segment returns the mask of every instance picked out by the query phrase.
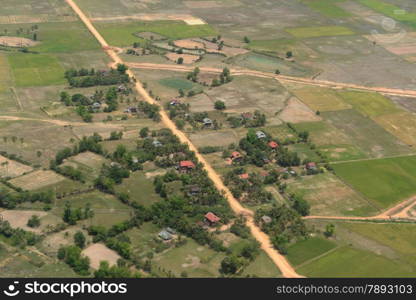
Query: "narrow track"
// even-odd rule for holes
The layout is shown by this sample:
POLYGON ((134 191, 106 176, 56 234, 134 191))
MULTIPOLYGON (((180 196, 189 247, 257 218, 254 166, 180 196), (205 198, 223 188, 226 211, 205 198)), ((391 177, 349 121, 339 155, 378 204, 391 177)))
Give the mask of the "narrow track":
MULTIPOLYGON (((225 186, 220 177, 211 166, 198 151, 198 150, 183 132, 177 129, 174 123, 171 121, 163 107, 151 97, 143 87, 141 83, 130 69, 126 73, 136 82, 135 86, 139 94, 148 102, 152 104, 156 104, 160 106, 161 120, 168 129, 179 138, 181 142, 187 144, 191 150, 195 153, 197 159, 201 162, 209 177, 220 192, 223 193, 233 211, 238 215, 244 215, 247 220, 247 225, 250 229, 252 234, 260 244, 262 248, 268 255, 280 270, 284 277, 296 278, 303 277, 297 273, 284 256, 278 253, 273 247, 269 237, 254 224, 253 212, 245 208, 234 198, 229 189, 225 186)), ((108 44, 98 31, 95 28, 91 22, 73 0, 65 0, 67 2, 85 25, 95 37, 115 64, 124 63, 115 51, 108 44)))
MULTIPOLYGON (((266 78, 273 78, 280 82, 294 83, 339 89, 353 89, 379 93, 389 95, 416 98, 416 91, 414 90, 396 89, 384 87, 371 87, 353 84, 328 81, 282 75, 278 75, 271 73, 245 69, 230 69, 231 74, 235 76, 242 75, 252 76, 266 78)), ((128 63, 127 65, 132 68, 159 70, 166 70, 182 72, 190 72, 194 67, 179 65, 144 63, 128 63)), ((221 73, 222 69, 207 67, 199 67, 201 71, 208 73, 221 73)))

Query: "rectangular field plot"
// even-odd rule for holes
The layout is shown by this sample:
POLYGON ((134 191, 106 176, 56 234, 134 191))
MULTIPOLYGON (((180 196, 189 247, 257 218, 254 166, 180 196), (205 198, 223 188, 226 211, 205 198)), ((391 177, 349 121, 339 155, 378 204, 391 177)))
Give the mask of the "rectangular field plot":
POLYGON ((343 101, 335 91, 331 89, 319 87, 306 87, 298 89, 297 88, 290 91, 313 110, 322 112, 326 111, 330 111, 341 110, 350 108, 352 106, 343 101))
POLYGON ((321 114, 325 120, 338 129, 352 141, 352 144, 358 147, 366 154, 372 157, 379 157, 403 154, 412 153, 413 150, 391 134, 385 130, 375 122, 365 117, 361 114, 354 110, 340 110, 342 111, 325 112, 321 114))
POLYGON ((21 176, 11 180, 10 179, 10 183, 25 190, 34 190, 42 188, 47 186, 54 185, 66 179, 62 176, 52 171, 48 170, 47 171, 39 170, 40 171, 35 171, 26 175, 21 176))
POLYGON ((403 112, 388 114, 375 118, 375 121, 379 124, 386 130, 395 136, 408 145, 412 146, 416 145, 416 117, 413 113, 403 112))
POLYGON ((56 57, 50 55, 36 54, 13 54, 8 56, 9 63, 11 67, 15 81, 16 86, 21 87, 35 86, 54 85, 64 84, 66 82, 64 78, 64 70, 60 64, 56 57))
POLYGON ((377 93, 364 92, 352 91, 341 91, 337 93, 343 100, 351 105, 351 106, 364 115, 370 117, 375 117, 383 115, 401 111, 391 100, 377 93))
POLYGON ((94 24, 98 30, 104 37, 110 45, 123 47, 124 46, 131 46, 131 44, 140 40, 141 39, 134 34, 142 32, 150 32, 158 34, 171 39, 178 39, 200 37, 214 36, 218 33, 211 26, 206 24, 202 25, 189 25, 181 21, 152 21, 150 22, 136 22, 108 23, 98 22, 94 24))
POLYGON ((320 13, 328 17, 338 18, 347 17, 351 15, 336 4, 345 1, 343 0, 303 0, 302 2, 320 13))
POLYGON ((304 27, 286 28, 285 31, 286 31, 292 35, 297 38, 310 38, 326 36, 334 36, 353 35, 355 34, 352 30, 346 27, 340 26, 316 26, 314 27, 304 27))
POLYGON ((361 250, 349 246, 345 246, 325 255, 320 258, 302 266, 297 271, 298 273, 309 277, 414 277, 416 273, 413 268, 403 264, 399 264, 393 260, 369 251, 361 250))
POLYGON ((297 266, 307 261, 323 254, 335 248, 336 244, 332 241, 318 237, 314 237, 304 240, 300 241, 288 247, 288 256, 287 256, 289 260, 293 265, 297 266))
POLYGON ((334 216, 332 215, 364 216, 374 214, 377 210, 371 203, 362 196, 331 173, 326 173, 313 176, 302 177, 293 182, 288 183, 288 189, 289 191, 301 196, 311 205, 311 215, 321 215, 334 216))
POLYGON ((29 166, 7 158, 0 155, 0 177, 16 177, 24 174, 33 170, 33 168, 29 166))
POLYGON ((381 208, 387 208, 416 194, 416 156, 390 158, 362 161, 332 164, 336 174, 338 176, 381 208))

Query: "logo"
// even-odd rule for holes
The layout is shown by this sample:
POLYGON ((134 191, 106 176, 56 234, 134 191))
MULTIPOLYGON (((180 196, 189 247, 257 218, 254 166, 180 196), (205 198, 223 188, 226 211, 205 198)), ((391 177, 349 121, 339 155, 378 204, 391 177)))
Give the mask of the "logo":
MULTIPOLYGON (((400 27, 398 23, 392 18, 387 17, 383 17, 380 24, 386 33, 387 34, 382 34, 376 29, 370 31, 375 41, 377 41, 383 44, 390 44, 395 43, 399 41, 405 37, 407 33, 404 29, 400 27)), ((392 12, 397 17, 406 15, 407 11, 404 9, 397 9, 392 12)))
POLYGON ((18 281, 14 281, 13 284, 10 284, 7 289, 3 291, 5 295, 12 297, 13 297, 19 294, 20 292, 20 291, 16 289, 16 285, 17 286, 19 282, 18 281))

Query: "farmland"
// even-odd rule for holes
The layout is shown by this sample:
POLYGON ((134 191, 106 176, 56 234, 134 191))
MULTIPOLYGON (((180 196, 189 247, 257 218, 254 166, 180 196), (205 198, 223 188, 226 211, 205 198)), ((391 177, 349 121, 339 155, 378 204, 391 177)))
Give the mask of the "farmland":
POLYGON ((416 181, 414 81, 416 11, 409 1, 373 0, 220 1, 150 0, 75 0, 88 20, 62 0, 4 0, 0 14, 0 201, 1 227, 6 229, 0 233, 0 269, 5 277, 118 277, 199 277, 412 277, 416 271, 413 239, 415 208, 411 200, 416 194, 416 181), (100 271, 100 260, 116 268, 100 271), (392 32, 384 17, 397 21, 392 32), (94 26, 105 42, 98 37, 90 26, 94 26), (401 203, 392 213, 385 211, 401 203), (396 13, 406 5, 406 13, 396 13))

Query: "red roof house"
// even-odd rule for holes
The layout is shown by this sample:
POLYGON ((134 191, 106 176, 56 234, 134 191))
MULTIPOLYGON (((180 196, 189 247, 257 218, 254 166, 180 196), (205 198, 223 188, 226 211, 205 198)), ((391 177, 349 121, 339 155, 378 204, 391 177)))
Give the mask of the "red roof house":
POLYGON ((248 179, 250 177, 248 173, 243 173, 245 174, 240 174, 239 177, 241 179, 248 179))
POLYGON ((238 151, 233 151, 235 152, 232 152, 230 157, 233 161, 234 160, 242 158, 242 156, 238 151))
POLYGON ((221 219, 213 213, 212 212, 208 212, 205 216, 205 218, 206 222, 207 222, 211 225, 213 225, 219 222, 221 219))
POLYGON ((268 146, 273 149, 275 149, 280 146, 274 141, 272 141, 268 143, 268 146))
POLYGON ((180 161, 179 166, 179 168, 183 171, 187 171, 191 170, 195 168, 195 164, 191 161, 180 161))
POLYGON ((314 170, 318 167, 317 166, 315 162, 310 162, 306 164, 306 169, 310 170, 314 170))

